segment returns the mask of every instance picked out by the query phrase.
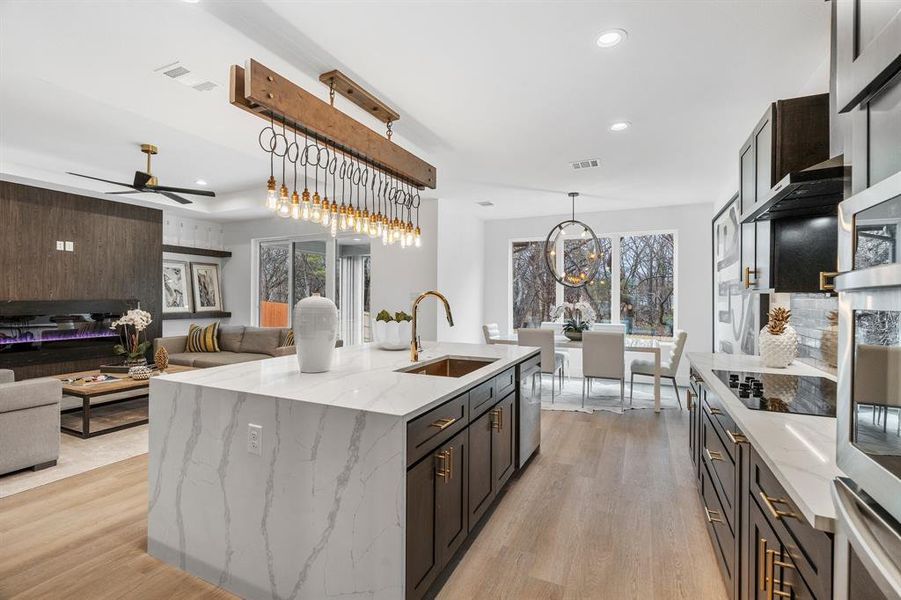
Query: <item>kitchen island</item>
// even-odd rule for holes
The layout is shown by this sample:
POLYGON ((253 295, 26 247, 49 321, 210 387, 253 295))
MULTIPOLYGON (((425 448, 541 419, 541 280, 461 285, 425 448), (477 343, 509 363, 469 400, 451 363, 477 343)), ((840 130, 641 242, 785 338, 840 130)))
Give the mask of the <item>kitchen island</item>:
POLYGON ((368 346, 337 349, 331 372, 302 375, 293 356, 162 376, 151 380, 148 553, 245 598, 407 598, 423 596, 516 469, 517 375, 520 365, 537 361, 538 349, 503 345, 427 343, 418 365, 434 365, 423 374, 402 371, 414 366, 406 352, 388 352, 368 346), (463 357, 472 361, 433 362, 443 357, 463 357), (452 371, 437 375, 442 364, 452 371))

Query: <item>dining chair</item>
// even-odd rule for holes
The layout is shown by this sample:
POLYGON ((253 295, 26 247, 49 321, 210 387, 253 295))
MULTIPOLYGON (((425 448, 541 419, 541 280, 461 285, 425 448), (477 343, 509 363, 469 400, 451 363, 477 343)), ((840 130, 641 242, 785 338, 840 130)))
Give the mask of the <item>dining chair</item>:
POLYGON ((874 423, 883 422, 883 432, 887 429, 889 407, 898 409, 898 422, 895 435, 901 435, 901 347, 862 344, 857 346, 854 364, 853 391, 855 404, 867 404, 873 406, 874 423))
MULTIPOLYGON (((674 337, 674 342, 669 354, 666 359, 661 358, 660 365, 660 379, 670 379, 674 389, 676 399, 681 411, 682 407, 679 391, 676 380, 676 376, 681 358, 687 338, 687 332, 680 330, 676 330, 674 337)), ((654 360, 634 360, 630 366, 631 373, 630 382, 630 405, 633 399, 634 375, 654 377, 655 365, 654 360)))
POLYGON ((541 373, 552 375, 552 404, 555 397, 555 380, 559 374, 561 391, 563 384, 564 365, 568 354, 555 349, 555 332, 551 329, 524 328, 517 330, 518 346, 540 347, 541 373))
POLYGON ((624 369, 625 365, 624 350, 624 332, 585 331, 582 335, 582 369, 583 373, 582 394, 582 407, 585 407, 586 389, 590 396, 592 379, 612 379, 619 380, 621 389, 621 408, 624 407, 624 369))
POLYGON ((486 323, 488 324, 483 324, 482 328, 485 342, 487 344, 495 344, 497 340, 500 336, 500 331, 499 327, 497 323, 486 323))
POLYGON ((541 322, 541 329, 550 329, 554 331, 555 335, 563 335, 563 328, 564 324, 561 322, 552 321, 554 322, 543 321, 545 322, 541 322))

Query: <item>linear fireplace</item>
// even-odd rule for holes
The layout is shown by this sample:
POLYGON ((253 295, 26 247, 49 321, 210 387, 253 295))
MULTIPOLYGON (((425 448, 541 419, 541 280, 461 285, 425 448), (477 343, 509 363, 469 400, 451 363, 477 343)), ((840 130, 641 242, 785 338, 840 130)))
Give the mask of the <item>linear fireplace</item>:
POLYGON ((118 335, 111 325, 122 313, 138 304, 133 300, 102 300, 98 301, 33 301, 0 303, 0 368, 11 368, 50 363, 69 363, 96 358, 113 358, 112 348, 118 341, 118 335))

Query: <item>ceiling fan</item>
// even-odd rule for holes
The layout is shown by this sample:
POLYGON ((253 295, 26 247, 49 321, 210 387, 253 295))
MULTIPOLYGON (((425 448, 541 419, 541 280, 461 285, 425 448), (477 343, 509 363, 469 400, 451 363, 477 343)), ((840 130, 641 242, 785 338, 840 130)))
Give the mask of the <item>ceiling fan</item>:
POLYGON ((121 186, 132 188, 128 191, 105 192, 110 194, 158 193, 181 204, 189 204, 193 202, 177 194, 187 194, 210 197, 215 197, 214 191, 164 186, 158 185, 158 178, 151 173, 151 156, 158 153, 157 146, 150 144, 140 144, 141 152, 147 154, 147 167, 146 172, 136 171, 133 184, 113 181, 87 175, 69 172, 68 174, 121 186))

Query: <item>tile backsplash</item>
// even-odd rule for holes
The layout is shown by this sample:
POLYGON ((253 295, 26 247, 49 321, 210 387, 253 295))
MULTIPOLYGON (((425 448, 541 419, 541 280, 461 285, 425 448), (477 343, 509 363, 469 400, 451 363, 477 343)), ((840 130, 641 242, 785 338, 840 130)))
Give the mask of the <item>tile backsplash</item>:
POLYGON ((798 360, 805 363, 833 374, 836 374, 835 361, 837 346, 837 328, 829 321, 829 313, 838 309, 838 298, 827 294, 790 294, 791 323, 799 337, 798 360))

